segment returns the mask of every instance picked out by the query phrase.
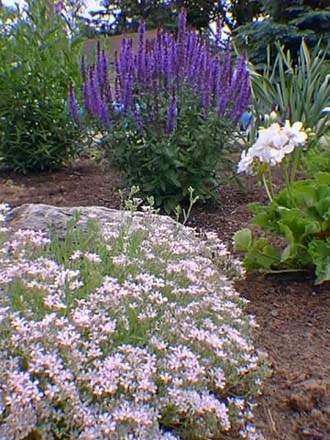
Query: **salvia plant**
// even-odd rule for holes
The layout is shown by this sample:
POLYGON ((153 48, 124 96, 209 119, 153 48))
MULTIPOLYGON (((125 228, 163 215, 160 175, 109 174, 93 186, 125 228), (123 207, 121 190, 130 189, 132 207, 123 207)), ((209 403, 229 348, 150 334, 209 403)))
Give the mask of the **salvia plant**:
MULTIPOLYGON (((139 185, 143 194, 153 194, 157 204, 168 208, 189 197, 188 189, 191 185, 202 200, 211 192, 217 167, 224 155, 233 127, 239 120, 249 101, 250 93, 250 84, 244 56, 239 56, 234 67, 231 58, 231 51, 229 42, 223 52, 211 50, 208 42, 186 26, 186 13, 183 9, 179 16, 178 31, 175 36, 160 29, 153 40, 145 40, 145 23, 140 23, 137 49, 133 48, 133 41, 123 36, 120 50, 113 58, 113 76, 109 75, 109 64, 104 51, 98 44, 95 64, 87 66, 84 57, 82 61, 82 87, 83 103, 86 114, 98 121, 99 127, 104 133, 109 153, 113 161, 125 171, 130 185, 139 185)), ((79 117, 72 89, 69 98, 74 120, 79 124, 79 117)))
POLYGON ((259 391, 266 371, 264 359, 254 348, 251 337, 255 324, 253 318, 244 314, 244 301, 234 289, 230 278, 241 275, 240 263, 233 259, 214 234, 208 234, 204 240, 198 240, 194 231, 147 211, 143 213, 121 211, 122 221, 110 222, 100 228, 92 214, 82 230, 79 214, 68 227, 64 238, 51 240, 45 233, 24 230, 12 231, 4 224, 0 232, 0 438, 11 440, 17 439, 144 440, 172 440, 217 438, 261 440, 253 421, 253 399, 259 391))

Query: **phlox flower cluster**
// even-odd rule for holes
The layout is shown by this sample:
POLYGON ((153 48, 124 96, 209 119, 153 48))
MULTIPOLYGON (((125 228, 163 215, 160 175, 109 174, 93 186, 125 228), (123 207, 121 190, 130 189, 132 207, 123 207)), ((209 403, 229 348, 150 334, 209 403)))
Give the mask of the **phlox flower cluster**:
MULTIPOLYGON (((156 126, 158 131, 169 134, 175 130, 180 103, 185 100, 188 94, 195 97, 198 103, 200 112, 206 117, 211 109, 218 116, 225 116, 237 123, 249 103, 250 93, 250 83, 244 56, 239 56, 234 67, 231 61, 231 51, 229 43, 223 55, 212 53, 206 41, 198 36, 196 31, 188 28, 186 22, 186 10, 181 10, 178 21, 178 31, 176 36, 162 30, 158 31, 157 36, 152 40, 145 39, 145 24, 140 22, 137 50, 133 49, 133 40, 123 36, 120 51, 114 56, 115 77, 111 80, 109 76, 108 60, 104 50, 98 45, 95 65, 87 67, 84 57, 82 61, 82 74, 83 84, 82 93, 84 107, 88 114, 98 119, 104 128, 108 128, 119 113, 132 118, 138 130, 143 130, 150 126, 156 126), (164 104, 167 111, 163 112, 164 104)), ((68 102, 73 119, 79 125, 79 118, 73 88, 70 86, 68 102)))
POLYGON ((296 122, 291 126, 290 122, 287 120, 284 126, 282 126, 278 123, 273 123, 267 128, 262 128, 259 132, 257 141, 246 151, 242 152, 240 160, 238 164, 238 173, 244 172, 248 174, 253 174, 255 169, 254 166, 257 163, 269 164, 271 167, 281 163, 285 157, 293 152, 296 147, 303 146, 307 139, 307 135, 303 129, 303 124, 300 122, 296 122))
POLYGON ((227 267, 232 276, 238 276, 239 267, 212 233, 203 240, 197 238, 195 232, 153 214, 136 213, 125 216, 121 225, 111 224, 104 227, 101 240, 92 239, 100 244, 98 249, 70 249, 67 259, 58 260, 46 238, 42 242, 40 233, 3 231, 0 240, 0 439, 12 440, 31 438, 96 440, 107 439, 165 440, 221 438, 261 439, 254 426, 250 400, 258 393, 265 370, 264 361, 251 342, 251 332, 255 325, 253 319, 244 313, 244 303, 228 278, 219 271, 219 267, 227 267), (36 250, 28 254, 22 251, 31 242, 36 250), (212 253, 219 251, 216 263, 212 259, 212 253))
POLYGON ((10 208, 8 204, 2 203, 0 205, 0 224, 6 220, 6 216, 10 210, 10 208))

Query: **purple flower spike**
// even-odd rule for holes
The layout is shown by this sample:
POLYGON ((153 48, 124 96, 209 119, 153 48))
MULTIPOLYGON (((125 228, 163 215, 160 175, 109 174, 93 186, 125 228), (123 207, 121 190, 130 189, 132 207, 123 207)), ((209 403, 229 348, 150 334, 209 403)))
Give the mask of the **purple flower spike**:
POLYGON ((105 128, 109 127, 110 123, 110 119, 108 110, 106 105, 103 99, 99 99, 98 104, 98 117, 101 123, 105 128))
POLYGON ((169 101, 167 112, 166 131, 169 135, 170 134, 174 131, 176 126, 177 108, 177 102, 175 94, 173 94, 169 101))
POLYGON ((138 50, 136 64, 137 62, 137 73, 139 81, 143 81, 145 77, 144 66, 145 45, 145 26, 144 22, 140 22, 139 26, 138 35, 139 40, 138 41, 138 50))
POLYGON ((187 17, 187 13, 185 9, 186 8, 182 8, 178 18, 178 27, 179 33, 185 34, 186 30, 187 17))
POLYGON ((84 82, 82 86, 83 103, 84 103, 85 108, 89 114, 92 114, 92 110, 89 93, 89 87, 88 82, 84 82))
POLYGON ((54 5, 54 10, 56 14, 61 14, 62 10, 64 6, 64 2, 60 0, 58 1, 56 1, 54 5))
POLYGON ((216 23, 216 38, 215 42, 217 47, 221 47, 222 34, 222 30, 221 21, 219 18, 216 23))
POLYGON ((71 116, 76 125, 79 125, 80 122, 78 113, 77 104, 74 92, 73 84, 71 83, 69 84, 68 95, 68 105, 71 116))
POLYGON ((147 39, 145 25, 142 21, 139 26, 137 48, 133 44, 133 40, 127 36, 123 37, 119 51, 114 53, 114 78, 111 83, 115 87, 111 91, 106 54, 98 44, 95 65, 86 70, 84 58, 81 67, 83 82, 83 100, 88 113, 102 120, 102 124, 106 125, 108 115, 134 120, 137 128, 143 123, 143 130, 158 130, 161 126, 166 134, 172 133, 176 129, 178 105, 182 97, 191 94, 195 102, 199 104, 198 114, 202 113, 205 118, 214 114, 236 121, 245 110, 249 102, 250 92, 249 78, 244 57, 238 57, 236 65, 233 70, 230 44, 221 42, 221 29, 220 22, 217 23, 216 43, 220 49, 214 54, 205 39, 201 38, 196 31, 187 27, 187 10, 182 9, 178 18, 178 33, 174 35, 159 29, 154 39, 147 39), (135 108, 136 102, 140 104, 144 111, 140 113, 135 108))

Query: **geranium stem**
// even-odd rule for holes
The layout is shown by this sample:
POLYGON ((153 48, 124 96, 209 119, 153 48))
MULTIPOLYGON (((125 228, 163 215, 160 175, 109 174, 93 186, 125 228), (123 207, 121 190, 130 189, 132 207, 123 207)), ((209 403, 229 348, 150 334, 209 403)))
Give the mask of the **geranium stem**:
POLYGON ((291 190, 291 185, 292 181, 289 175, 288 164, 287 160, 285 159, 284 159, 281 164, 282 172, 283 177, 284 175, 284 179, 287 191, 292 203, 294 204, 294 201, 291 190))
POLYGON ((265 177, 265 175, 266 174, 262 173, 262 177, 261 177, 263 185, 264 185, 267 195, 271 203, 273 200, 273 199, 271 191, 269 188, 269 186, 265 177))
POLYGON ((297 171, 300 158, 300 152, 301 152, 300 148, 295 148, 295 150, 293 154, 293 163, 291 169, 290 179, 290 183, 292 183, 295 179, 297 171))

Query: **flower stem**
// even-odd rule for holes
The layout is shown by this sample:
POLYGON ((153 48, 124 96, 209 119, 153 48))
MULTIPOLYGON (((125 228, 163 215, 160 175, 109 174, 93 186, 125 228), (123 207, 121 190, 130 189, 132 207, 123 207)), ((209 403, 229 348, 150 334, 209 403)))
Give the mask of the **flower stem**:
POLYGON ((288 169, 288 164, 286 160, 287 159, 283 159, 282 164, 281 162, 282 173, 287 190, 289 191, 289 187, 291 182, 290 183, 290 179, 288 169))
POLYGON ((301 149, 299 148, 295 148, 293 155, 293 163, 291 169, 290 179, 290 183, 292 183, 295 179, 297 171, 300 158, 301 154, 301 149))
POLYGON ((272 193, 267 182, 266 177, 265 179, 265 175, 263 172, 261 177, 262 181, 262 182, 264 186, 268 197, 271 203, 273 200, 273 198, 272 193))
POLYGON ((288 163, 286 159, 284 159, 281 164, 282 172, 283 177, 284 177, 285 184, 288 194, 290 200, 293 206, 295 205, 293 196, 291 190, 291 185, 292 181, 290 177, 288 167, 289 169, 288 163))

